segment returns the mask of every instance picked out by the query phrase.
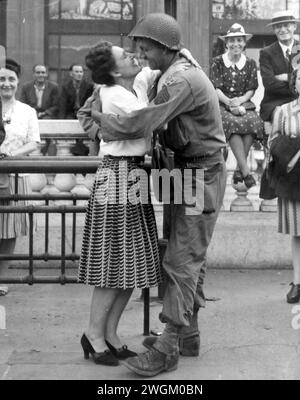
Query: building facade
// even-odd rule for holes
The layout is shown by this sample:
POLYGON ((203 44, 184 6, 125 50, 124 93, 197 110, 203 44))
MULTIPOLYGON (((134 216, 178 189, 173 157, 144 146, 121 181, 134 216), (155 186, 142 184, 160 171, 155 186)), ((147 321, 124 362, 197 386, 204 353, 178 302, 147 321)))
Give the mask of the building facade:
POLYGON ((137 20, 143 15, 150 12, 166 12, 176 17, 182 27, 184 47, 188 47, 208 74, 211 58, 223 51, 223 43, 218 38, 219 34, 224 34, 233 22, 238 22, 245 26, 246 31, 254 35, 248 44, 247 51, 249 55, 257 60, 259 49, 275 40, 271 29, 267 25, 273 13, 278 10, 287 9, 292 9, 295 16, 299 17, 300 0, 21 0, 0 0, 0 44, 6 47, 8 56, 13 58, 20 62, 23 68, 22 80, 27 80, 31 78, 32 66, 37 63, 44 63, 49 66, 50 76, 54 81, 60 82, 70 65, 75 62, 84 64, 84 58, 89 48, 101 39, 107 39, 116 44, 130 48, 133 44, 126 36, 137 20))
POLYGON ((207 63, 209 56, 209 49, 207 45, 209 38, 209 21, 207 20, 210 4, 208 0, 201 1, 195 0, 77 0, 0 0, 1 35, 0 43, 6 47, 8 56, 20 62, 23 68, 22 80, 30 79, 33 65, 37 63, 46 63, 49 67, 51 79, 60 82, 65 72, 73 62, 84 63, 84 57, 90 47, 102 39, 107 39, 116 44, 128 47, 132 47, 132 42, 126 36, 137 20, 143 15, 150 12, 166 12, 176 17, 182 26, 185 46, 190 48, 201 63, 207 63), (201 41, 194 40, 199 34, 199 27, 201 27, 201 41))

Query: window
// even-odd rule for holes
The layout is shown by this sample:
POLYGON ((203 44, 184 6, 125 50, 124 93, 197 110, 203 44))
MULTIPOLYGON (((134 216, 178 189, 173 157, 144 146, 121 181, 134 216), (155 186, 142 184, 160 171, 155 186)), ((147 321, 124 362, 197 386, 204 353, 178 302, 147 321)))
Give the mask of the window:
POLYGON ((135 8, 136 0, 47 0, 45 17, 46 21, 45 27, 46 33, 45 38, 46 58, 46 63, 49 67, 49 74, 51 79, 61 82, 68 70, 70 65, 74 63, 84 65, 85 56, 90 48, 102 39, 110 41, 117 45, 132 48, 132 41, 126 37, 135 24, 135 8))
POLYGON ((5 46, 6 46, 6 16, 7 0, 0 0, 0 22, 1 20, 0 27, 0 45, 5 46))
POLYGON ((49 15, 50 19, 64 19, 68 20, 79 19, 97 20, 102 19, 119 20, 123 19, 132 20, 134 19, 134 2, 130 0, 61 0, 59 1, 55 0, 49 0, 49 15))
POLYGON ((292 11, 295 16, 299 17, 299 0, 212 0, 212 14, 213 18, 220 19, 235 19, 233 20, 242 19, 270 19, 270 16, 274 14, 277 11, 288 9, 292 11))

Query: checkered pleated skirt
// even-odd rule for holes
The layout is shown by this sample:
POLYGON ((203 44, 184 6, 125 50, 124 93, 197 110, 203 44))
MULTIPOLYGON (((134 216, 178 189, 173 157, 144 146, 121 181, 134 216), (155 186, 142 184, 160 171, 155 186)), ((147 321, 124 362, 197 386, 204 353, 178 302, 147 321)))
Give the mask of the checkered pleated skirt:
MULTIPOLYGON (((29 232, 29 221, 28 214, 22 213, 0 213, 0 239, 10 239, 18 237, 27 235, 29 232)), ((31 188, 29 175, 24 176, 18 176, 18 194, 23 194, 27 195, 32 193, 31 188)), ((14 194, 15 188, 15 175, 11 174, 9 177, 10 192, 14 194)), ((28 204, 28 201, 17 201, 19 202, 11 201, 6 203, 2 202, 3 205, 17 206, 15 205, 23 206, 28 204)))
POLYGON ((300 201, 293 201, 286 199, 278 198, 278 232, 281 233, 288 234, 294 236, 300 236, 300 201))
POLYGON ((157 286, 161 280, 160 265, 157 230, 154 212, 148 191, 148 175, 136 162, 104 158, 96 174, 86 213, 78 275, 79 282, 101 287, 112 288, 147 288, 157 286), (140 178, 139 173, 143 174, 144 179, 140 178))

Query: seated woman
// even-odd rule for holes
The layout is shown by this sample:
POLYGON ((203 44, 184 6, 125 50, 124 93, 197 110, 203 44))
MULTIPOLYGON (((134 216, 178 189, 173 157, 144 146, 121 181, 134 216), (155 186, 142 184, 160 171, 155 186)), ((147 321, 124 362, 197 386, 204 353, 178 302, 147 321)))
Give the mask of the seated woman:
POLYGON ((300 91, 300 70, 298 67, 291 75, 290 87, 298 97, 296 100, 278 107, 275 110, 273 121, 272 132, 269 138, 270 153, 273 160, 273 164, 272 173, 270 179, 271 186, 274 190, 274 195, 278 197, 278 232, 291 235, 293 274, 293 281, 290 289, 286 297, 288 303, 297 303, 300 299, 300 183, 300 99, 299 95, 300 91))
POLYGON ((258 86, 257 73, 257 68, 254 60, 250 59, 243 54, 247 41, 253 36, 250 34, 246 34, 243 27, 239 24, 234 23, 225 36, 219 37, 226 42, 227 53, 214 58, 211 69, 211 79, 216 89, 219 98, 222 116, 223 126, 226 137, 237 161, 237 167, 233 177, 233 183, 244 182, 247 188, 250 188, 256 184, 254 177, 250 173, 250 169, 247 163, 247 157, 254 138, 263 138, 263 122, 255 111, 255 106, 250 100, 258 86))
MULTIPOLYGON (((18 86, 21 68, 18 63, 10 59, 6 59, 5 67, 0 67, 0 100, 2 104, 2 118, 5 134, 0 149, 1 156, 0 159, 6 156, 23 156, 29 154, 37 148, 37 144, 40 140, 38 121, 36 111, 28 105, 16 100, 15 96, 18 86)), ((27 235, 29 230, 28 215, 23 213, 0 213, 0 253, 13 253, 17 236, 27 235)), ((18 194, 28 194, 31 192, 29 174, 18 174, 18 194)), ((15 179, 13 174, 9 176, 9 189, 10 193, 14 193, 15 187, 15 179)), ((0 289, 0 295, 7 294, 7 288, 2 286, 0 289)), ((4 265, 4 261, 0 261, 0 270, 4 265)), ((19 201, 17 205, 24 205, 24 201, 19 201)), ((15 205, 15 201, 11 201, 10 205, 15 205)))
MULTIPOLYGON (((96 364, 116 366, 119 360, 136 355, 129 350, 117 333, 119 321, 134 288, 149 288, 157 286, 160 282, 160 263, 157 231, 154 213, 148 190, 148 183, 139 177, 142 172, 144 156, 147 151, 145 138, 134 140, 125 140, 110 142, 100 141, 100 162, 87 208, 79 269, 79 282, 94 286, 89 326, 80 341, 86 358, 91 354, 96 364), (133 188, 137 198, 131 201, 133 188)), ((147 106, 132 93, 134 79, 141 69, 136 59, 121 48, 108 42, 101 42, 89 51, 86 57, 86 65, 91 70, 93 82, 100 85, 97 96, 100 98, 102 110, 107 113, 122 114, 147 106)), ((93 118, 87 112, 84 119, 93 118)), ((82 121, 83 109, 78 120, 82 121)))

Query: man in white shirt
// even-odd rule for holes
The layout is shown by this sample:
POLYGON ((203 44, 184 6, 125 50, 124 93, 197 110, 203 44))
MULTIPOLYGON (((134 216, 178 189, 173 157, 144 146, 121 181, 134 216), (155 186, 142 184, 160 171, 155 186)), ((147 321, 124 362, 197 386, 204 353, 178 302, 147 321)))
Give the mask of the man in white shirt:
POLYGON ((38 64, 33 67, 33 80, 24 84, 21 89, 20 101, 25 103, 29 105, 35 109, 37 113, 38 119, 53 119, 57 118, 58 108, 59 92, 58 85, 54 82, 48 81, 48 70, 46 66, 42 64, 38 64))

